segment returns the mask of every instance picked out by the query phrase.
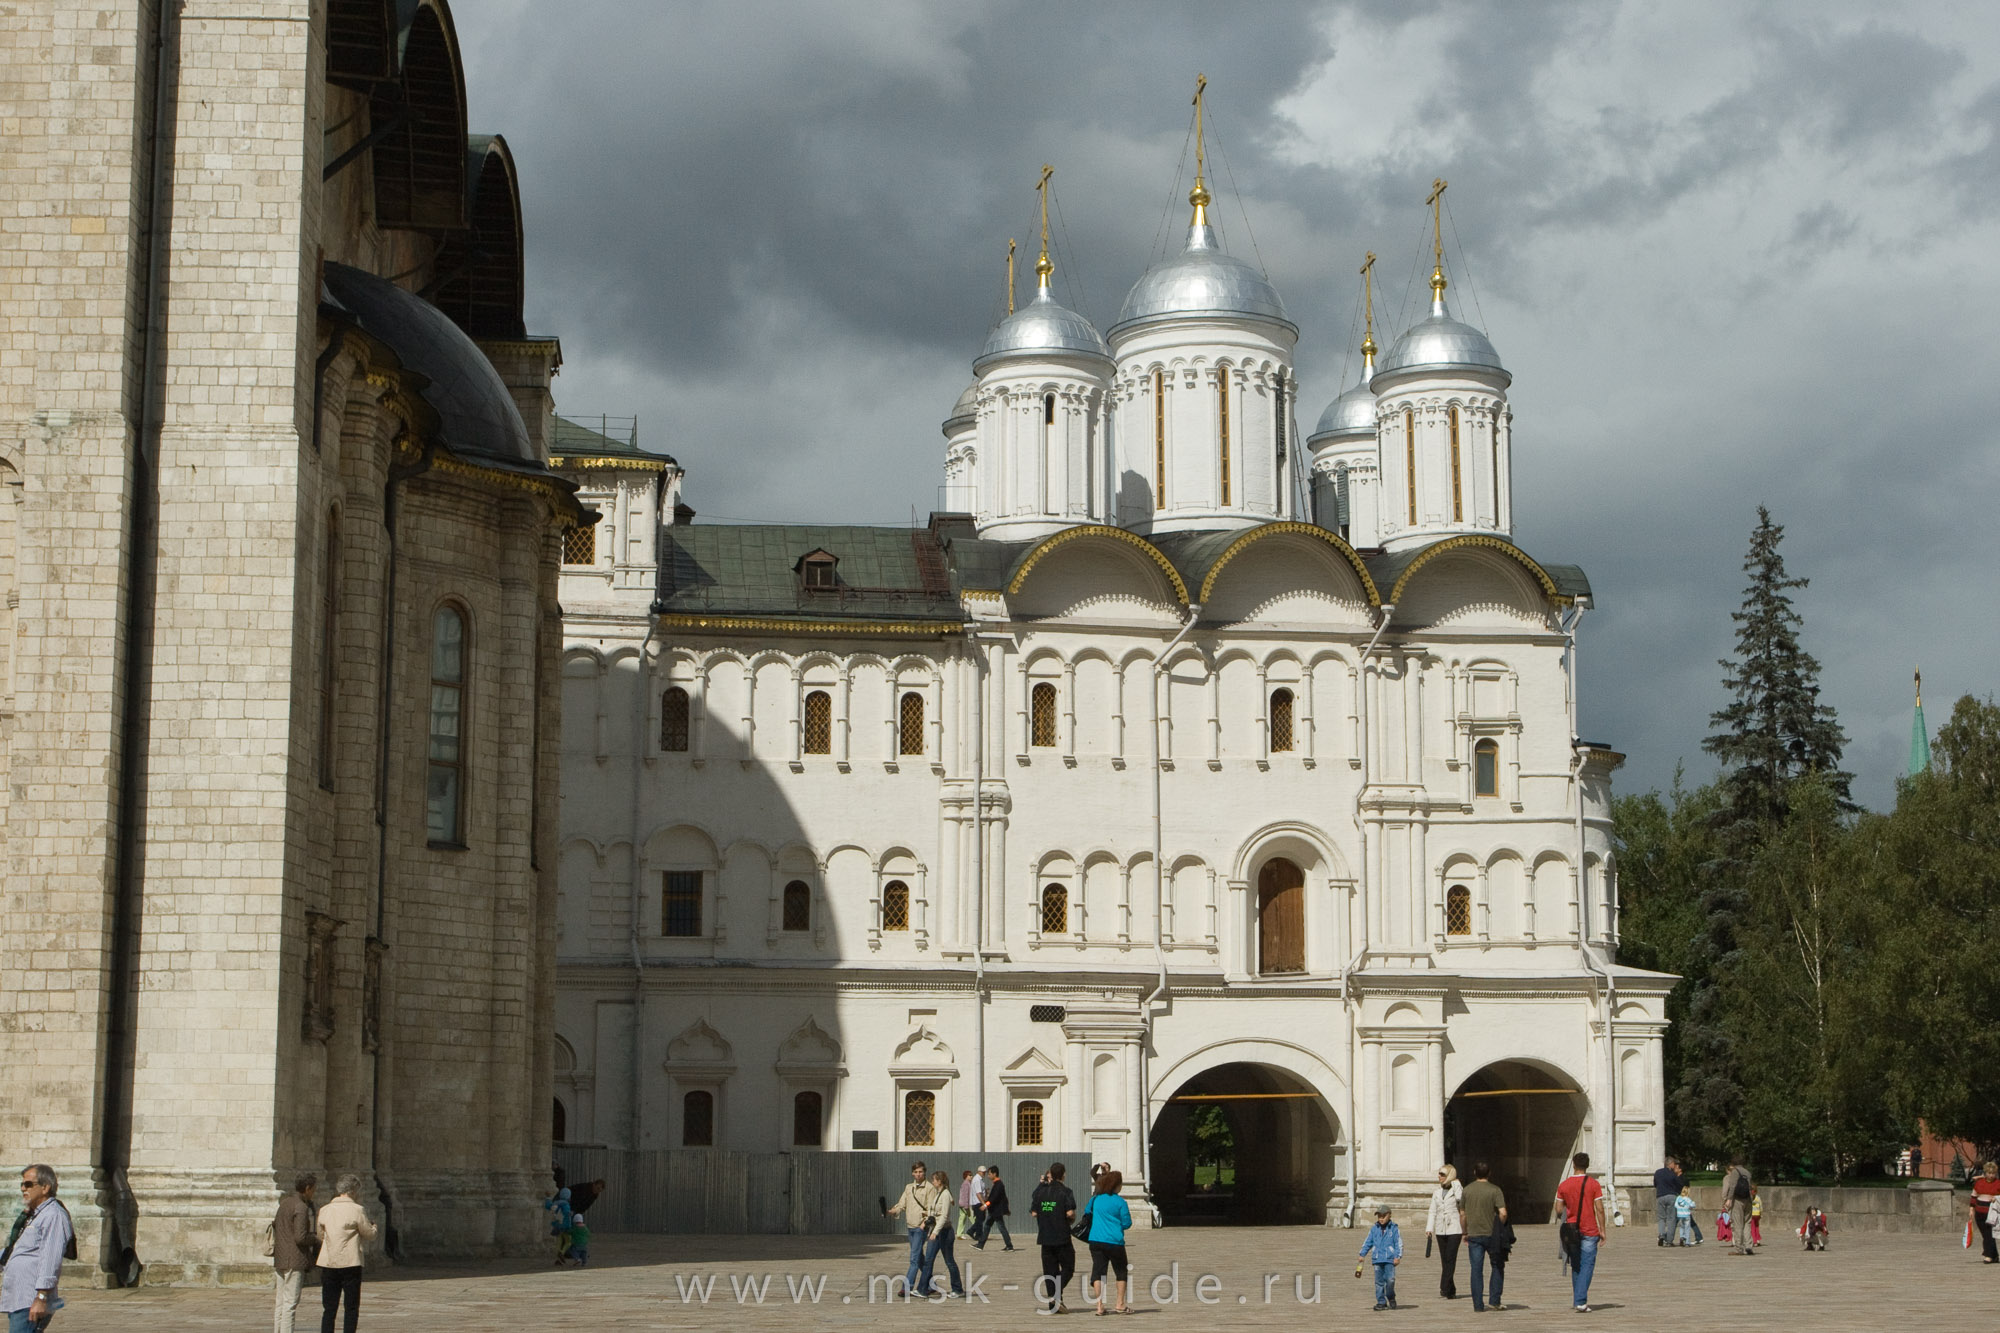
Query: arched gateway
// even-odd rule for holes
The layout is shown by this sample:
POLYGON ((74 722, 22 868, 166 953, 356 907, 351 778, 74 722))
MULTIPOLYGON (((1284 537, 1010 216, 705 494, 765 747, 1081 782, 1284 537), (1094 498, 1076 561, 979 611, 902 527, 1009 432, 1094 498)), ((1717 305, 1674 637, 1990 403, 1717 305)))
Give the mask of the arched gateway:
POLYGON ((1589 1101, 1566 1074, 1538 1062, 1504 1060, 1483 1067, 1464 1082, 1447 1103, 1445 1119, 1446 1156, 1468 1180, 1477 1161, 1489 1163, 1491 1180, 1506 1194, 1512 1221, 1524 1223, 1548 1221, 1557 1185, 1565 1175, 1570 1156, 1579 1149, 1589 1101))
POLYGON ((1162 1079, 1151 1130, 1153 1196, 1167 1225, 1242 1224, 1248 1225, 1325 1224, 1330 1199, 1344 1186, 1341 1161, 1346 1152, 1339 1124, 1315 1058, 1282 1043, 1254 1041, 1204 1055, 1240 1054, 1244 1059, 1185 1060, 1162 1079))

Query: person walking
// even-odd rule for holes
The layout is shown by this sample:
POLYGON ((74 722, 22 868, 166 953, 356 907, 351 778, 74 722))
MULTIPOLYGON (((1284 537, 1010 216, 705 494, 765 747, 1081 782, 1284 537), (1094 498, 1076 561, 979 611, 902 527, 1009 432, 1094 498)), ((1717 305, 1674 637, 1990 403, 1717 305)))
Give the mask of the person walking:
POLYGON ((956 1231, 959 1236, 967 1236, 973 1227, 976 1219, 976 1206, 979 1195, 977 1174, 971 1170, 962 1172, 962 1178, 957 1198, 958 1204, 958 1215, 956 1221, 956 1231))
POLYGON ((1981 1239, 1982 1247, 1982 1262, 1988 1264, 2000 1262, 2000 1251, 1996 1251, 1994 1227, 2000 1219, 1994 1212, 1996 1201, 2000 1201, 2000 1165, 1993 1161, 1984 1163, 1981 1175, 1972 1182, 1972 1194, 1970 1218, 1981 1239))
POLYGON ((1588 1295, 1599 1250, 1605 1238, 1604 1196, 1602 1186, 1588 1174, 1589 1158, 1587 1153, 1579 1152, 1572 1158, 1574 1173, 1558 1187, 1556 1201, 1565 1219, 1561 1232, 1566 1256, 1572 1271, 1573 1307, 1577 1313, 1590 1313, 1588 1295))
POLYGON ((1474 1311, 1481 1312, 1488 1308, 1498 1311, 1505 1308, 1501 1301, 1504 1283, 1504 1269, 1511 1242, 1511 1228, 1508 1224, 1504 1193, 1488 1179, 1489 1165, 1482 1161, 1474 1165, 1474 1181, 1463 1190, 1462 1202, 1474 1311), (1490 1291, 1482 1291, 1485 1281, 1484 1266, 1491 1263, 1490 1291))
POLYGON ((1076 1258, 1071 1227, 1075 1220, 1076 1202, 1074 1194, 1065 1184, 1066 1166, 1059 1161, 1051 1164, 1046 1182, 1038 1186, 1031 1196, 1031 1214, 1035 1221, 1042 1262, 1042 1279, 1037 1283, 1035 1292, 1038 1302, 1046 1302, 1045 1309, 1052 1314, 1068 1313, 1062 1296, 1075 1271, 1076 1258))
POLYGON ((21 1172, 22 1215, 17 1218, 0 1264, 0 1311, 7 1316, 9 1333, 41 1333, 64 1303, 58 1292, 62 1261, 76 1258, 73 1224, 65 1206, 55 1198, 59 1181, 55 1170, 44 1164, 32 1164, 21 1172))
POLYGON ((931 1174, 926 1214, 927 1237, 923 1251, 918 1294, 927 1297, 932 1295, 936 1286, 935 1264, 941 1257, 949 1275, 949 1298, 962 1298, 966 1295, 963 1279, 955 1258, 954 1196, 947 1172, 940 1170, 931 1174))
POLYGON ((1122 1174, 1108 1167, 1096 1177, 1094 1193, 1086 1209, 1090 1224, 1087 1237, 1092 1262, 1088 1288, 1093 1293, 1096 1313, 1104 1316, 1105 1279, 1109 1274, 1116 1283, 1116 1305, 1109 1313, 1123 1315, 1132 1313, 1127 1301, 1129 1261, 1125 1237, 1133 1222, 1129 1207, 1121 1196, 1122 1174))
POLYGON ((1374 1270, 1375 1310, 1396 1309, 1395 1270, 1404 1254, 1399 1228, 1392 1218, 1391 1209, 1385 1206, 1377 1209, 1375 1222, 1366 1236, 1357 1256, 1364 1262, 1372 1262, 1374 1270))
POLYGON ((1009 1212, 1009 1201, 1007 1191, 997 1164, 989 1164, 984 1170, 989 1181, 981 1205, 981 1219, 979 1231, 975 1241, 975 1248, 983 1249, 993 1230, 997 1226, 1002 1236, 1004 1250, 1010 1252, 1015 1249, 1006 1222, 1009 1212))
POLYGON ((1731 1247, 1728 1253, 1733 1256, 1752 1254, 1749 1221, 1749 1210, 1754 1188, 1750 1173, 1744 1164, 1740 1152, 1731 1155, 1729 1168, 1723 1179, 1721 1189, 1723 1204, 1726 1213, 1731 1247))
POLYGON ((926 1163, 916 1160, 910 1167, 911 1178, 895 1202, 884 1208, 884 1216, 900 1214, 904 1222, 909 1251, 905 1283, 905 1296, 917 1293, 926 1238, 925 1223, 927 1208, 919 1195, 927 1193, 928 1179, 926 1163))
POLYGON ((1462 1188, 1458 1181, 1456 1168, 1447 1163, 1438 1171, 1438 1184, 1433 1192, 1426 1221, 1427 1253, 1434 1239, 1441 1266, 1440 1295, 1447 1300, 1456 1299, 1455 1267, 1460 1244, 1465 1232, 1462 1188))
POLYGON ((294 1333, 296 1312, 307 1271, 313 1266, 318 1244, 313 1203, 316 1191, 316 1174, 304 1173, 295 1178, 295 1190, 281 1199, 273 1224, 272 1247, 275 1275, 275 1333, 294 1333))
POLYGON ((1676 1201, 1685 1182, 1680 1172, 1677 1158, 1671 1155, 1665 1157, 1664 1165, 1655 1171, 1653 1178, 1655 1193, 1658 1246, 1665 1247, 1673 1243, 1676 1226, 1676 1201))
POLYGON ((363 1266, 363 1244, 377 1235, 377 1226, 371 1222, 356 1196, 362 1182, 359 1176, 351 1172, 342 1175, 335 1181, 335 1197, 319 1210, 316 1226, 320 1247, 318 1258, 321 1275, 322 1305, 321 1333, 334 1333, 336 1313, 344 1305, 343 1333, 356 1333, 363 1266))

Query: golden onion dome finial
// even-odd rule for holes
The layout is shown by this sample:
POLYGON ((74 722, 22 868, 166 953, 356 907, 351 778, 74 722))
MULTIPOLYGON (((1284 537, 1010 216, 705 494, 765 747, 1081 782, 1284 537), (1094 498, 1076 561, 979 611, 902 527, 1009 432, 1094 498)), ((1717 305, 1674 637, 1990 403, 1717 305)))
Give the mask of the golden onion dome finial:
POLYGON ((1041 246, 1039 258, 1035 268, 1038 278, 1038 290, 1047 291, 1050 287, 1054 266, 1049 252, 1048 195, 1054 168, 1044 163, 1041 176, 1036 187, 1040 198, 1041 228, 1041 246))
POLYGON ((1195 110, 1194 134, 1197 171, 1193 187, 1190 192, 1189 201, 1194 210, 1192 222, 1195 227, 1207 226, 1206 207, 1213 200, 1205 184, 1205 141, 1203 120, 1206 79, 1204 74, 1198 74, 1193 103, 1195 110))

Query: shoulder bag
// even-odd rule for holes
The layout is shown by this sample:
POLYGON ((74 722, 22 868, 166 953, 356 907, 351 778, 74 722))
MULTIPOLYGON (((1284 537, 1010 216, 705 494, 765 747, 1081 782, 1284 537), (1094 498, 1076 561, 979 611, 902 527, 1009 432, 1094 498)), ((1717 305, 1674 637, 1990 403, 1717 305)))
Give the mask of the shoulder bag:
POLYGON ((1092 1202, 1086 1205, 1082 1215, 1073 1223, 1070 1229, 1073 1236, 1078 1239, 1087 1241, 1091 1227, 1091 1207, 1094 1203, 1094 1196, 1092 1202))

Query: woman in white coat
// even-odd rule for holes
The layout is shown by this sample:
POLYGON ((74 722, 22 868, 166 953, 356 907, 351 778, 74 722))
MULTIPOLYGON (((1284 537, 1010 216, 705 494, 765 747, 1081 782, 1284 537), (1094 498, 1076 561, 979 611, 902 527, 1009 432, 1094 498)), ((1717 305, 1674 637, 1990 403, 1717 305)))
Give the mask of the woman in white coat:
POLYGON ((1455 1268, 1459 1248, 1465 1229, 1462 1187, 1458 1181, 1456 1169, 1448 1164, 1439 1169, 1426 1221, 1427 1251, 1434 1239, 1441 1265, 1440 1295, 1447 1300, 1456 1298, 1455 1268))

